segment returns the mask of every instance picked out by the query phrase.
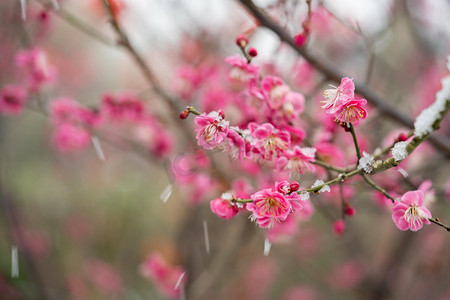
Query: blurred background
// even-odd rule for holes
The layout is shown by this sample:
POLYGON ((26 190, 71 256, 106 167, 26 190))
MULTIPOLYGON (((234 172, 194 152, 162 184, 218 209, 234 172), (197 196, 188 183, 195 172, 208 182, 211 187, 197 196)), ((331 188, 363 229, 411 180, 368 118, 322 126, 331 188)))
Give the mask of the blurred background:
MULTIPOLYGON (((21 1, 3 0, 0 4, 0 89, 12 84, 26 86, 31 73, 18 62, 21 51, 36 49, 45 53, 45 68, 48 72, 37 88, 29 87, 27 105, 19 115, 0 114, 1 215, 0 220, 0 299, 296 299, 450 299, 450 239, 444 229, 430 224, 417 233, 398 231, 391 219, 391 204, 359 179, 350 180, 330 193, 312 196, 315 214, 299 220, 296 229, 274 237, 248 220, 248 213, 243 213, 230 220, 222 220, 210 211, 209 201, 245 181, 255 192, 270 176, 271 166, 259 167, 256 163, 233 161, 224 153, 202 151, 196 144, 193 119, 179 120, 174 109, 154 86, 150 86, 140 67, 126 49, 116 44, 117 38, 102 0, 21 1), (128 92, 141 100, 155 125, 146 131, 143 124, 111 122, 90 131, 92 141, 82 149, 61 150, 55 143, 55 125, 48 109, 56 98, 69 97, 94 111, 99 108, 106 94, 117 95, 128 92), (355 215, 346 219, 346 233, 338 237, 333 231, 333 223, 341 218, 341 195, 356 209, 355 215), (270 251, 266 239, 271 241, 270 251)), ((202 112, 222 108, 230 122, 241 122, 240 106, 228 99, 237 92, 226 78, 230 68, 224 58, 240 52, 234 41, 239 34, 246 34, 259 55, 251 62, 261 67, 264 73, 280 76, 295 90, 305 95, 306 107, 300 119, 310 140, 317 141, 323 132, 320 108, 321 93, 330 82, 267 29, 258 27, 257 23, 238 1, 110 0, 114 16, 138 53, 151 69, 159 85, 177 100, 180 108, 191 104, 202 112)), ((350 77, 364 81, 398 109, 413 118, 434 101, 442 79, 446 74, 446 58, 450 51, 450 3, 445 0, 347 0, 313 1, 309 48, 333 63, 350 77)), ((408 173, 406 177, 396 168, 375 176, 374 181, 399 195, 428 181, 432 186, 423 186, 430 211, 444 222, 450 223, 449 160, 441 153, 426 143, 399 166, 408 173)), ((369 107, 369 117, 357 128, 362 148, 369 152, 392 143, 397 135, 409 131, 369 107)), ((301 32, 308 8, 305 0, 267 1, 254 2, 293 36, 301 32)), ((347 134, 343 131, 334 133, 334 148, 328 154, 331 158, 341 155, 337 165, 344 166, 355 162, 353 147, 347 134)), ((317 178, 317 173, 301 176, 301 185, 310 186, 317 178)), ((443 136, 450 137, 448 117, 438 132, 443 136)), ((321 179, 331 175, 322 171, 321 179)))

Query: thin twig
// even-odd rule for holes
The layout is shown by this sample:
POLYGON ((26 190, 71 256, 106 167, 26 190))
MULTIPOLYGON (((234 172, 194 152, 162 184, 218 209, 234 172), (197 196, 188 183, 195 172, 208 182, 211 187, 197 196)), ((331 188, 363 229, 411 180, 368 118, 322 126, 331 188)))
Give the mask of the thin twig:
POLYGON ((356 154, 358 159, 357 162, 357 166, 359 163, 360 158, 361 160, 361 153, 359 145, 357 139, 353 124, 351 123, 347 123, 349 124, 350 132, 352 136, 356 152, 356 154))
POLYGON ((362 176, 367 183, 375 189, 377 190, 392 201, 393 203, 397 200, 395 198, 388 193, 387 192, 386 190, 376 184, 368 175, 363 173, 362 176))

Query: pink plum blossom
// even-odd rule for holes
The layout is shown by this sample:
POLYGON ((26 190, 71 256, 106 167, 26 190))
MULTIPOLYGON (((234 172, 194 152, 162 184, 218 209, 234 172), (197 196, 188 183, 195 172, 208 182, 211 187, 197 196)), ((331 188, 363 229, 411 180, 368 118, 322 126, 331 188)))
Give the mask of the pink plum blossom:
POLYGON ((412 231, 416 231, 420 230, 423 226, 423 224, 430 224, 430 221, 428 219, 432 217, 428 209, 423 205, 424 199, 424 193, 419 190, 406 192, 401 198, 400 201, 395 202, 392 211, 392 218, 394 222, 399 229, 403 231, 410 229, 412 231))
POLYGON ((83 266, 83 270, 90 282, 100 291, 105 295, 112 296, 120 294, 123 290, 123 284, 122 279, 119 274, 117 269, 109 263, 102 261, 98 259, 89 259, 83 266))
POLYGON ((7 85, 0 90, 0 113, 14 115, 21 113, 24 108, 25 104, 27 100, 27 94, 26 90, 19 86, 13 85, 7 85))
POLYGON ((106 94, 102 97, 102 101, 100 110, 103 115, 108 119, 115 122, 135 122, 139 120, 143 117, 145 109, 143 104, 141 100, 135 94, 131 92, 121 92, 115 95, 111 94, 106 94))
POLYGON ((251 219, 257 222, 261 228, 272 228, 275 222, 285 221, 291 210, 291 205, 289 201, 285 198, 283 194, 272 190, 274 189, 264 189, 250 196, 253 202, 247 204, 247 209, 252 212, 251 219))
POLYGON ((304 97, 302 94, 294 92, 288 92, 284 97, 280 107, 273 109, 269 105, 269 109, 266 113, 268 120, 275 124, 280 125, 287 125, 297 120, 299 116, 303 111, 304 107, 304 97))
POLYGON ((229 193, 225 193, 219 198, 215 199, 210 202, 210 207, 213 213, 214 213, 223 219, 230 219, 235 216, 238 212, 239 210, 236 204, 232 201, 235 197, 231 194, 229 193))
POLYGON ((302 148, 298 146, 294 146, 293 150, 288 150, 283 153, 276 161, 276 166, 281 170, 288 170, 293 173, 297 173, 302 174, 306 171, 315 172, 315 167, 310 162, 315 162, 315 156, 316 148, 302 148))
POLYGON ((167 263, 163 258, 163 257, 156 253, 149 255, 146 259, 146 261, 142 263, 140 267, 140 271, 141 275, 150 280, 154 283, 156 287, 162 295, 175 299, 180 297, 182 291, 181 286, 186 282, 187 278, 185 271, 182 267, 178 266, 172 266, 167 263), (177 284, 181 277, 181 280, 178 287, 177 284))
POLYGON ((290 141, 290 136, 288 132, 283 130, 279 130, 275 128, 272 124, 266 123, 261 125, 254 124, 250 126, 252 135, 255 140, 255 149, 262 159, 268 160, 272 160, 276 156, 282 153, 289 147, 290 141))
POLYGON ((290 88, 284 82, 281 78, 273 76, 267 76, 262 79, 261 84, 261 89, 270 108, 273 109, 278 109, 284 104, 285 98, 290 92, 290 88))
POLYGON ((227 138, 229 122, 224 120, 223 119, 219 112, 213 111, 208 114, 204 113, 196 117, 194 121, 197 126, 195 130, 197 133, 196 137, 199 145, 206 149, 210 150, 216 148, 220 144, 227 138))
POLYGON ((195 92, 199 87, 201 82, 201 77, 198 70, 191 66, 187 65, 178 68, 175 71, 174 77, 172 81, 172 86, 175 91, 180 98, 185 101, 189 101, 192 97, 195 92))
POLYGON ((336 108, 335 113, 336 121, 343 123, 357 123, 361 120, 367 118, 367 112, 363 106, 367 104, 367 101, 364 99, 352 99, 340 105, 336 108))
POLYGON ((70 152, 77 152, 83 150, 90 145, 90 134, 84 129, 70 123, 64 123, 57 126, 53 134, 53 143, 56 148, 61 152, 65 153, 70 152))
POLYGON ((15 58, 16 64, 25 76, 25 79, 31 91, 39 91, 43 84, 47 83, 53 80, 55 77, 56 72, 54 67, 48 63, 47 56, 45 52, 41 49, 37 48, 35 48, 28 50, 22 50, 17 53, 15 58))
POLYGON ((236 55, 225 58, 227 63, 233 67, 228 75, 231 82, 242 86, 247 85, 251 82, 255 82, 259 75, 259 69, 256 65, 248 63, 246 59, 239 55, 236 55))
POLYGON ((338 107, 339 107, 344 103, 354 98, 354 91, 355 87, 352 79, 346 77, 341 80, 339 87, 331 86, 334 88, 325 90, 323 94, 325 101, 322 101, 323 105, 322 108, 326 110, 328 114, 329 113, 335 113, 338 107))
POLYGON ((298 285, 290 288, 284 293, 282 300, 313 300, 318 299, 317 292, 315 289, 309 286, 303 285, 298 285))
POLYGON ((56 124, 60 124, 64 122, 68 122, 77 123, 83 124, 91 126, 96 126, 100 124, 101 120, 99 114, 85 107, 84 107, 73 99, 68 97, 60 97, 52 101, 49 108, 52 121, 56 124))

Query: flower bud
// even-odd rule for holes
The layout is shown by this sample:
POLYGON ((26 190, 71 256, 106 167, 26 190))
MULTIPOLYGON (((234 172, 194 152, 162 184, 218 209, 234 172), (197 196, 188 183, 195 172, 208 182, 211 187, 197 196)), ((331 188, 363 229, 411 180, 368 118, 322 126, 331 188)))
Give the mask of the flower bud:
POLYGON ((298 182, 294 181, 292 181, 292 183, 290 185, 290 190, 294 192, 298 190, 300 186, 298 182))
POLYGON ((399 142, 406 141, 408 140, 408 135, 404 133, 403 133, 399 134, 399 135, 397 139, 399 142))
POLYGON ((186 119, 189 115, 189 111, 187 110, 183 111, 182 111, 179 116, 180 119, 186 119))
POLYGON ((258 54, 256 49, 252 47, 252 48, 249 49, 248 54, 252 57, 256 57, 257 55, 258 54))
POLYGON ((246 47, 248 43, 248 39, 244 36, 242 35, 238 35, 236 39, 236 44, 240 47, 246 47))
POLYGON ((351 216, 353 216, 355 214, 355 210, 354 207, 350 206, 352 205, 347 204, 344 211, 346 215, 351 216))
POLYGON ((336 235, 341 236, 345 231, 346 225, 344 220, 342 219, 341 219, 334 222, 333 227, 333 229, 336 235))

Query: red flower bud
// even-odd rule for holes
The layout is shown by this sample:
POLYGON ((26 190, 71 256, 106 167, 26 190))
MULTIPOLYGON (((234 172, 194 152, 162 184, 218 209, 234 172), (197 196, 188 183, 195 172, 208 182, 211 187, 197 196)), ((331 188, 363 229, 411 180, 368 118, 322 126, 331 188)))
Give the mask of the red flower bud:
POLYGON ((294 181, 290 184, 290 190, 294 192, 298 190, 300 186, 298 182, 294 181))
POLYGON ((256 49, 254 48, 250 48, 248 52, 248 54, 252 57, 256 57, 257 55, 258 54, 256 49))
POLYGON ((300 46, 300 47, 305 45, 307 41, 308 37, 307 39, 307 34, 303 33, 299 34, 294 37, 294 43, 299 46, 300 46))
POLYGON ((340 220, 335 221, 333 225, 333 229, 336 235, 341 236, 345 231, 346 225, 344 220, 340 219, 340 220))
POLYGON ((220 117, 221 115, 222 119, 225 119, 225 115, 223 111, 221 110, 218 111, 220 117))
POLYGON ((179 116, 180 119, 186 119, 189 115, 189 111, 187 110, 183 111, 182 111, 179 116))
POLYGON ((246 47, 248 43, 248 39, 244 36, 242 35, 238 35, 236 39, 236 44, 240 47, 246 47))
POLYGON ((399 134, 398 138, 397 138, 399 142, 403 141, 407 141, 408 137, 408 135, 404 133, 400 133, 402 134, 399 134))
POLYGON ((349 216, 353 216, 355 214, 355 210, 354 207, 353 207, 349 205, 347 205, 345 209, 345 214, 349 216))

